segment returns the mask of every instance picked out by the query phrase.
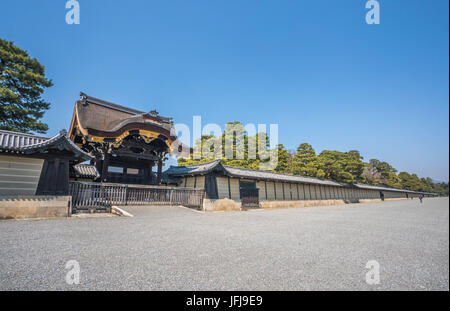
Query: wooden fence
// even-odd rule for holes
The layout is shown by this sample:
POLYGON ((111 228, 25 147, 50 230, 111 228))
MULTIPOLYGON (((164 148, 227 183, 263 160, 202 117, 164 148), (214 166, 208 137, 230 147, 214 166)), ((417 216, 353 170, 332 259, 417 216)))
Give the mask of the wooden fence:
POLYGON ((144 186, 115 184, 107 184, 80 182, 70 182, 69 187, 69 193, 72 197, 72 212, 75 213, 86 210, 94 210, 98 212, 106 212, 110 211, 112 205, 181 205, 198 209, 202 208, 204 195, 204 190, 177 188, 168 188, 144 186))

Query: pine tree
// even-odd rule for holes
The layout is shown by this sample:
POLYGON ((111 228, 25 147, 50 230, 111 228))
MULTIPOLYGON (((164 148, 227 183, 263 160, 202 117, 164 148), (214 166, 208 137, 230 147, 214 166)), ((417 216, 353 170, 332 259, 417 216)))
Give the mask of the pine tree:
POLYGON ((48 130, 48 126, 40 120, 51 105, 41 98, 44 89, 53 86, 52 81, 45 78, 44 66, 39 63, 37 59, 30 57, 27 52, 14 45, 15 43, 0 39, 0 129, 23 132, 31 132, 44 133, 48 130))
POLYGON ((278 163, 276 169, 275 167, 275 172, 280 173, 291 173, 291 154, 287 151, 283 145, 284 144, 278 144, 277 147, 278 159, 278 163))
POLYGON ((292 169, 294 174, 298 175, 316 177, 318 172, 318 165, 317 156, 314 149, 309 143, 303 143, 298 146, 297 151, 294 157, 293 162, 292 169))
POLYGON ((362 175, 364 167, 364 163, 362 161, 358 151, 354 150, 349 152, 342 152, 336 151, 324 150, 318 157, 318 161, 319 169, 323 171, 327 179, 331 179, 336 181, 348 183, 354 183, 362 181, 362 175))

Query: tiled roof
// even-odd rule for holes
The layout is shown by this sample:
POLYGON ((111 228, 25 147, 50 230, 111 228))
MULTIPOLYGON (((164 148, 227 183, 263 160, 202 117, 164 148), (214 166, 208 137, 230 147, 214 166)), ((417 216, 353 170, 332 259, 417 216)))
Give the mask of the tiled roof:
POLYGON ((398 189, 385 187, 377 186, 362 184, 355 184, 356 187, 362 189, 374 190, 387 191, 385 190, 394 191, 409 192, 413 192, 413 191, 398 189))
POLYGON ((164 172, 168 175, 174 176, 189 175, 199 175, 207 173, 218 166, 220 164, 221 166, 220 160, 216 160, 214 161, 205 163, 186 166, 172 166, 166 171, 164 172))
POLYGON ((182 181, 182 179, 177 177, 173 177, 165 173, 163 173, 162 176, 162 183, 165 184, 180 184, 182 181))
POLYGON ((402 189, 398 189, 385 187, 377 186, 362 184, 355 184, 356 187, 362 189, 374 190, 385 191, 390 191, 406 193, 412 193, 433 194, 431 193, 416 191, 402 189))
POLYGON ((14 150, 21 150, 23 147, 38 144, 49 140, 49 138, 30 134, 15 132, 3 130, 0 130, 0 149, 9 150, 13 151, 14 150))
POLYGON ((90 96, 82 92, 80 92, 80 96, 82 99, 95 104, 103 106, 109 108, 125 112, 133 115, 137 114, 141 114, 145 112, 141 111, 131 108, 123 106, 110 102, 90 96))
POLYGON ((214 170, 222 170, 227 175, 234 177, 246 178, 262 180, 268 180, 284 182, 315 184, 334 186, 341 186, 341 184, 330 180, 323 180, 315 178, 275 173, 266 171, 255 170, 244 168, 234 167, 223 165, 220 160, 215 160, 215 161, 199 164, 187 166, 171 166, 165 173, 172 176, 195 175, 201 175, 206 174, 214 170))
POLYGON ((283 182, 302 183, 309 184, 313 184, 333 186, 341 186, 341 184, 330 180, 324 180, 316 178, 306 177, 296 175, 292 175, 275 173, 267 171, 262 171, 243 168, 233 167, 224 165, 226 172, 231 176, 236 177, 247 178, 251 178, 265 180, 271 180, 283 182))
POLYGON ((71 177, 84 178, 88 178, 95 179, 101 176, 94 165, 78 164, 73 166, 72 165, 72 169, 70 173, 71 177))
POLYGON ((38 153, 51 148, 62 150, 69 150, 74 153, 75 156, 81 160, 85 161, 92 158, 90 155, 81 149, 70 140, 67 135, 67 131, 63 130, 57 135, 52 138, 41 137, 33 135, 22 133, 0 130, 0 153, 31 154, 38 153))
POLYGON ((101 131, 104 135, 105 132, 112 133, 116 132, 123 128, 134 124, 138 124, 141 126, 153 126, 155 129, 160 128, 170 132, 173 127, 173 122, 171 118, 161 116, 155 111, 145 112, 108 102, 88 95, 84 93, 80 93, 81 99, 77 101, 75 106, 77 121, 82 128, 95 131, 101 131))

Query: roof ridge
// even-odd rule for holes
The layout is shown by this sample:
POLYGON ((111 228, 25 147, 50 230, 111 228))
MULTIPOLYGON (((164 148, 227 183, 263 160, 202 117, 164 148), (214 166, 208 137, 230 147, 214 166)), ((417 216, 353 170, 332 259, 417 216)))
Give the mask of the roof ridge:
POLYGON ((180 166, 172 166, 175 167, 183 167, 187 168, 198 167, 204 165, 210 164, 216 162, 220 163, 225 168, 233 168, 242 170, 258 172, 267 173, 284 176, 294 177, 309 178, 313 180, 326 181, 330 181, 338 183, 339 182, 329 179, 324 179, 316 177, 306 176, 294 174, 291 174, 281 173, 269 171, 254 169, 242 167, 227 165, 223 164, 222 160, 220 159, 215 159, 215 160, 207 162, 188 165, 180 166))
POLYGON ((433 193, 418 191, 411 190, 407 189, 398 188, 394 188, 386 186, 380 186, 367 184, 361 183, 356 183, 352 185, 355 185, 356 187, 363 186, 368 187, 369 189, 371 188, 375 190, 386 190, 406 192, 415 193, 433 194, 433 193))
POLYGON ((217 159, 212 161, 201 163, 188 165, 176 166, 173 167, 185 167, 187 168, 192 167, 196 167, 198 166, 210 164, 214 162, 219 162, 223 165, 224 164, 222 164, 220 159, 217 159))
POLYGON ((145 114, 146 112, 124 106, 111 102, 91 96, 88 95, 82 92, 80 92, 81 101, 82 100, 86 99, 86 100, 99 105, 117 110, 136 115, 141 114, 145 114))
POLYGON ((309 178, 317 180, 325 181, 329 181, 338 182, 330 179, 324 179, 317 177, 306 176, 295 174, 291 174, 275 172, 262 170, 258 169, 254 169, 241 167, 226 165, 222 163, 223 166, 226 167, 235 168, 245 170, 260 172, 286 176, 295 177, 309 178))

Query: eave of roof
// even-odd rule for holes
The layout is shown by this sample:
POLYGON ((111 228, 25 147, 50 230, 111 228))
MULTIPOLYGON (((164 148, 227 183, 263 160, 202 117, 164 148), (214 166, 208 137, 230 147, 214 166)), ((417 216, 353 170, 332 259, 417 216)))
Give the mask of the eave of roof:
POLYGON ((220 160, 215 160, 210 162, 192 165, 184 166, 171 166, 167 171, 166 169, 165 173, 172 176, 187 176, 202 175, 206 174, 219 167, 219 163, 222 168, 222 165, 220 161, 220 160))
POLYGON ((162 177, 162 183, 165 184, 177 184, 177 185, 181 183, 182 181, 182 179, 177 177, 172 177, 166 174, 163 174, 162 177))
MULTIPOLYGON (((25 143, 17 145, 0 145, 0 152, 16 154, 31 155, 42 153, 52 148, 60 150, 67 150, 73 152, 75 158, 76 158, 80 161, 86 161, 92 159, 90 155, 81 149, 70 140, 67 135, 67 131, 61 130, 59 134, 52 138, 47 138, 41 137, 38 143, 30 144, 25 143)), ((26 136, 30 134, 16 133, 14 134, 18 137, 26 136)), ((9 132, 10 135, 15 132, 9 132)), ((24 140, 21 141, 25 142, 24 140)))
POLYGON ((88 178, 95 179, 100 177, 100 175, 95 166, 93 165, 82 164, 78 164, 71 167, 71 171, 70 173, 71 177, 82 178, 88 178))
POLYGON ((259 180, 271 180, 283 182, 289 182, 307 184, 312 184, 334 186, 343 186, 340 183, 329 180, 324 180, 316 178, 285 174, 269 172, 267 171, 254 170, 245 168, 235 167, 223 165, 224 168, 230 177, 251 178, 259 180))
POLYGON ((210 162, 186 166, 172 166, 165 172, 172 176, 187 176, 204 175, 214 171, 221 171, 226 175, 232 177, 245 178, 259 180, 272 180, 284 182, 289 182, 309 184, 318 184, 334 186, 340 186, 342 184, 332 181, 300 176, 283 174, 237 167, 223 165, 219 159, 210 162))
POLYGON ((20 150, 23 146, 31 145, 43 142, 51 138, 25 133, 14 132, 12 131, 0 130, 0 149, 12 151, 13 150, 20 150))
POLYGON ((354 184, 355 187, 362 189, 374 190, 385 191, 389 191, 407 193, 413 193, 417 194, 417 193, 421 194, 434 195, 436 194, 426 192, 416 191, 403 189, 391 188, 387 187, 377 186, 362 184, 354 184))

